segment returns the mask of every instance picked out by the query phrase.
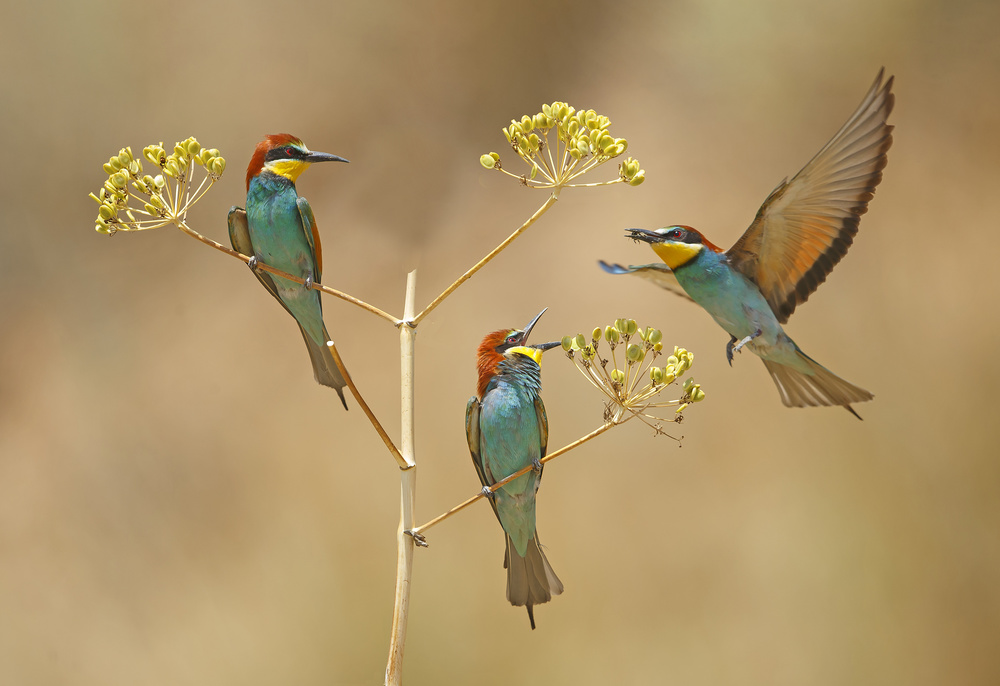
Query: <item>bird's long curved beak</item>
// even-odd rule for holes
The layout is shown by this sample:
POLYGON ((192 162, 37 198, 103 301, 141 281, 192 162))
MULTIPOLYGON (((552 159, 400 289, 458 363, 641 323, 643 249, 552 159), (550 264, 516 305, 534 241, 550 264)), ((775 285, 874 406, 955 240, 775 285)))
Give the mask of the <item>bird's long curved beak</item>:
POLYGON ((348 163, 350 161, 337 155, 327 153, 310 151, 308 155, 302 161, 312 164, 311 163, 325 162, 332 161, 336 161, 348 163))
POLYGON ((537 314, 523 330, 523 335, 521 341, 522 346, 526 342, 530 333, 543 314, 548 310, 545 307, 542 311, 537 314))
POLYGON ((654 231, 635 228, 630 228, 626 230, 625 236, 634 240, 649 243, 655 243, 662 242, 663 236, 654 231))

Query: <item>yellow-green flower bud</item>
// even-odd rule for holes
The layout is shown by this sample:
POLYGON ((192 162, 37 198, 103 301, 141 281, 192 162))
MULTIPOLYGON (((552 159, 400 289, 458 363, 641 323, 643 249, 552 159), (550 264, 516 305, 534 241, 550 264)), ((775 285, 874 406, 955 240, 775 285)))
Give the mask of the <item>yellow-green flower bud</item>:
POLYGON ((648 334, 647 339, 649 342, 654 344, 659 343, 662 339, 662 332, 658 329, 653 328, 648 334))
POLYGON ((226 166, 226 162, 224 158, 220 157, 216 157, 210 162, 211 168, 211 172, 217 176, 221 176, 224 172, 226 166))
MULTIPOLYGON (((99 198, 98 196, 93 193, 89 193, 89 197, 90 197, 95 200, 98 204, 102 204, 103 202, 103 197, 99 198)), ((103 191, 102 194, 103 196, 103 191)))
POLYGON ((106 204, 102 204, 99 208, 99 218, 106 220, 111 219, 116 213, 114 208, 106 204))
POLYGON ((586 347, 587 343, 585 338, 582 333, 576 336, 574 340, 577 348, 582 350, 586 347))
POLYGON ((592 340, 596 343, 602 338, 602 328, 598 327, 593 330, 592 335, 592 340))
POLYGON ((610 375, 611 380, 616 383, 621 384, 625 382, 626 374, 622 371, 617 369, 613 369, 610 375))
POLYGON ((629 344, 626 351, 626 357, 628 361, 633 363, 641 361, 643 358, 645 353, 641 346, 634 344, 629 344))
POLYGON ((117 172, 110 177, 110 179, 112 184, 115 188, 122 189, 126 187, 128 177, 122 172, 117 172))
POLYGON ((703 390, 696 384, 690 392, 691 402, 700 402, 705 398, 705 394, 703 390))
POLYGON ((158 175, 154 178, 154 182, 157 188, 162 190, 166 186, 166 181, 162 175, 158 175))
POLYGON ((628 328, 627 335, 634 335, 638 328, 636 321, 632 319, 629 319, 627 324, 628 328))
POLYGON ((177 177, 180 173, 180 167, 175 157, 169 157, 163 167, 164 172, 169 176, 173 177, 177 177))
POLYGON ((201 147, 197 140, 192 137, 185 141, 185 147, 188 154, 193 157, 197 155, 200 151, 201 147))
POLYGON ((655 384, 658 384, 662 382, 664 374, 662 369, 654 366, 650 368, 650 372, 649 372, 651 381, 655 384))
POLYGON ((573 337, 569 336, 564 336, 561 341, 561 345, 564 351, 569 352, 573 349, 573 337))
POLYGON ((156 209, 161 209, 165 207, 165 205, 159 195, 151 195, 150 198, 150 202, 156 209))
POLYGON ((480 157, 480 162, 483 167, 487 169, 492 169, 495 167, 496 161, 490 154, 485 154, 480 157))
POLYGON ((663 348, 662 342, 658 342, 653 345, 654 352, 655 351, 658 353, 662 352, 663 348))
POLYGON ((677 378, 676 371, 672 365, 668 365, 663 368, 663 377, 662 379, 663 383, 668 384, 673 383, 677 378))
POLYGON ((692 386, 694 382, 692 377, 688 377, 682 384, 682 388, 686 391, 692 386))
POLYGON ((130 174, 135 175, 139 174, 142 170, 141 163, 137 160, 131 160, 128 165, 128 170, 130 174))
POLYGON ((122 149, 117 157, 117 161, 121 167, 126 167, 129 163, 131 161, 131 157, 125 149, 122 149))
POLYGON ((677 414, 681 412, 688 407, 688 403, 683 403, 675 410, 675 414, 677 414))
POLYGON ((641 185, 644 181, 644 170, 642 170, 634 176, 627 181, 628 185, 632 186, 636 186, 641 185))
POLYGON ((144 203, 144 211, 148 214, 154 216, 158 214, 158 210, 149 203, 144 203))
MULTIPOLYGON (((103 169, 109 176, 117 172, 120 168, 120 166, 116 167, 115 165, 110 162, 103 164, 103 169)), ((111 158, 114 159, 116 163, 118 161, 114 158, 111 158)))
POLYGON ((611 326, 606 326, 604 334, 606 340, 612 343, 617 343, 620 337, 617 329, 611 326))

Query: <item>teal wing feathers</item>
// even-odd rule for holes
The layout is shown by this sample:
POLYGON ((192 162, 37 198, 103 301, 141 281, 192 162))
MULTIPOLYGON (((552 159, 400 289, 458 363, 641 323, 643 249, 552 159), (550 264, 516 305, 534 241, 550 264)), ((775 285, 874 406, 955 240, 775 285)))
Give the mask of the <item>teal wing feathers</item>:
POLYGON ((602 260, 598 263, 605 272, 615 275, 631 274, 640 277, 660 287, 686 299, 691 300, 689 296, 678 281, 673 271, 666 265, 662 263, 623 266, 618 264, 610 264, 602 260))
MULTIPOLYGON (((244 209, 234 206, 230 210, 228 216, 228 226, 230 239, 233 249, 245 255, 252 257, 256 254, 253 246, 248 227, 247 216, 244 209)), ((267 291, 279 302, 286 311, 291 312, 279 295, 270 274, 256 269, 254 274, 267 291)))
MULTIPOLYGON (((481 451, 480 416, 481 406, 480 401, 476 396, 472 396, 468 402, 466 414, 466 429, 468 445, 474 466, 484 488, 492 485, 495 481, 487 471, 482 459, 481 451)), ((500 519, 494 498, 488 498, 495 515, 500 519)))
POLYGON ((314 214, 309 203, 305 198, 300 196, 296 201, 305 236, 308 242, 314 256, 314 265, 315 263, 313 278, 316 283, 321 283, 322 279, 322 252, 318 229, 314 214))

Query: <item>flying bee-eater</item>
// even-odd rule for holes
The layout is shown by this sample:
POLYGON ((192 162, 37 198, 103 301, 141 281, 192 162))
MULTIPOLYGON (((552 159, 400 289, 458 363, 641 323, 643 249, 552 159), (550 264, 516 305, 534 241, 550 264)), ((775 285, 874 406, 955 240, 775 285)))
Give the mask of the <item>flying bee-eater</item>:
POLYGON ((731 337, 725 351, 731 366, 734 353, 745 346, 762 359, 787 407, 842 406, 860 419, 850 404, 873 399, 873 394, 838 377, 804 353, 781 328, 798 305, 805 302, 847 252, 886 166, 893 127, 885 123, 894 105, 893 76, 883 82, 884 70, 880 70, 864 100, 843 126, 797 175, 779 184, 764 201, 750 227, 730 249, 724 252, 692 227, 676 225, 654 230, 628 229, 625 236, 648 243, 664 263, 625 267, 600 263, 605 270, 614 274, 633 273, 699 303, 731 337))
POLYGON ((488 334, 478 348, 478 383, 476 395, 468 401, 466 416, 466 432, 473 463, 484 489, 531 464, 534 469, 502 486, 487 498, 505 533, 506 547, 504 566, 507 570, 507 599, 513 606, 526 606, 531 628, 535 628, 533 606, 548 601, 563 591, 563 585, 554 572, 540 546, 536 526, 536 497, 542 473, 541 459, 545 456, 548 438, 548 422, 541 396, 540 362, 544 351, 557 346, 559 342, 527 345, 526 340, 545 309, 523 329, 502 329, 488 334))
POLYGON ((229 212, 228 221, 231 244, 235 250, 252 257, 251 269, 264 287, 296 319, 308 349, 316 381, 337 391, 346 409, 347 405, 343 390, 346 383, 335 363, 326 342, 331 340, 323 320, 321 299, 318 291, 258 269, 256 264, 263 263, 302 279, 308 284, 320 282, 322 277, 322 250, 316 220, 308 201, 297 193, 295 183, 300 174, 313 163, 331 161, 348 162, 344 158, 331 154, 311 151, 297 138, 287 133, 268 136, 257 145, 247 169, 246 182, 247 187, 246 210, 233 206, 229 212))

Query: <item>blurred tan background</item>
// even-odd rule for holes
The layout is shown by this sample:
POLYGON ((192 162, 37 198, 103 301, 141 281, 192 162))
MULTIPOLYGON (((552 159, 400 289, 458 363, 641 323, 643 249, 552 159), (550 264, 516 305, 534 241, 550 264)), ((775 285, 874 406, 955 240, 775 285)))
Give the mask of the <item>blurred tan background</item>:
MULTIPOLYGON (((545 305, 538 338, 556 338, 630 315, 697 353, 693 372, 709 399, 686 414, 683 447, 632 423, 549 465, 540 497, 540 531, 567 592, 536 611, 538 630, 504 600, 503 539, 489 508, 481 504, 430 532, 430 549, 417 551, 405 675, 408 684, 991 684, 1000 683, 1000 468, 998 453, 997 218, 1000 214, 1000 6, 995 2, 586 2, 264 3, 4 3, 0 22, 3 229, 0 249, 0 684, 369 684, 381 682, 391 621, 399 473, 353 401, 345 414, 333 392, 315 385, 298 331, 241 264, 170 230, 103 238, 92 229, 103 162, 120 148, 194 136, 227 156, 229 171, 190 219, 205 234, 226 241, 225 212, 244 198, 243 175, 251 150, 263 134, 288 131, 352 164, 311 168, 298 183, 320 219, 328 283, 399 314, 406 271, 416 268, 422 305, 532 213, 545 197, 479 168, 480 153, 504 149, 501 126, 556 99, 607 114, 648 173, 645 185, 565 192, 552 213, 426 320, 418 335, 418 518, 425 520, 478 490, 463 433, 464 407, 474 387, 473 349, 487 330, 524 324, 545 305), (808 160, 852 112, 882 64, 896 77, 895 141, 886 174, 851 253, 790 323, 788 331, 810 355, 877 395, 856 421, 842 410, 786 410, 760 362, 749 354, 725 365, 725 334, 705 313, 642 282, 605 276, 595 261, 652 262, 648 248, 624 240, 621 229, 688 222, 725 247, 740 235, 769 191, 808 160)), ((398 343, 393 327, 337 300, 325 299, 326 319, 355 378, 393 434, 398 434, 398 343)), ((544 380, 553 449, 600 425, 602 404, 570 364, 556 354, 546 358, 544 380)))

